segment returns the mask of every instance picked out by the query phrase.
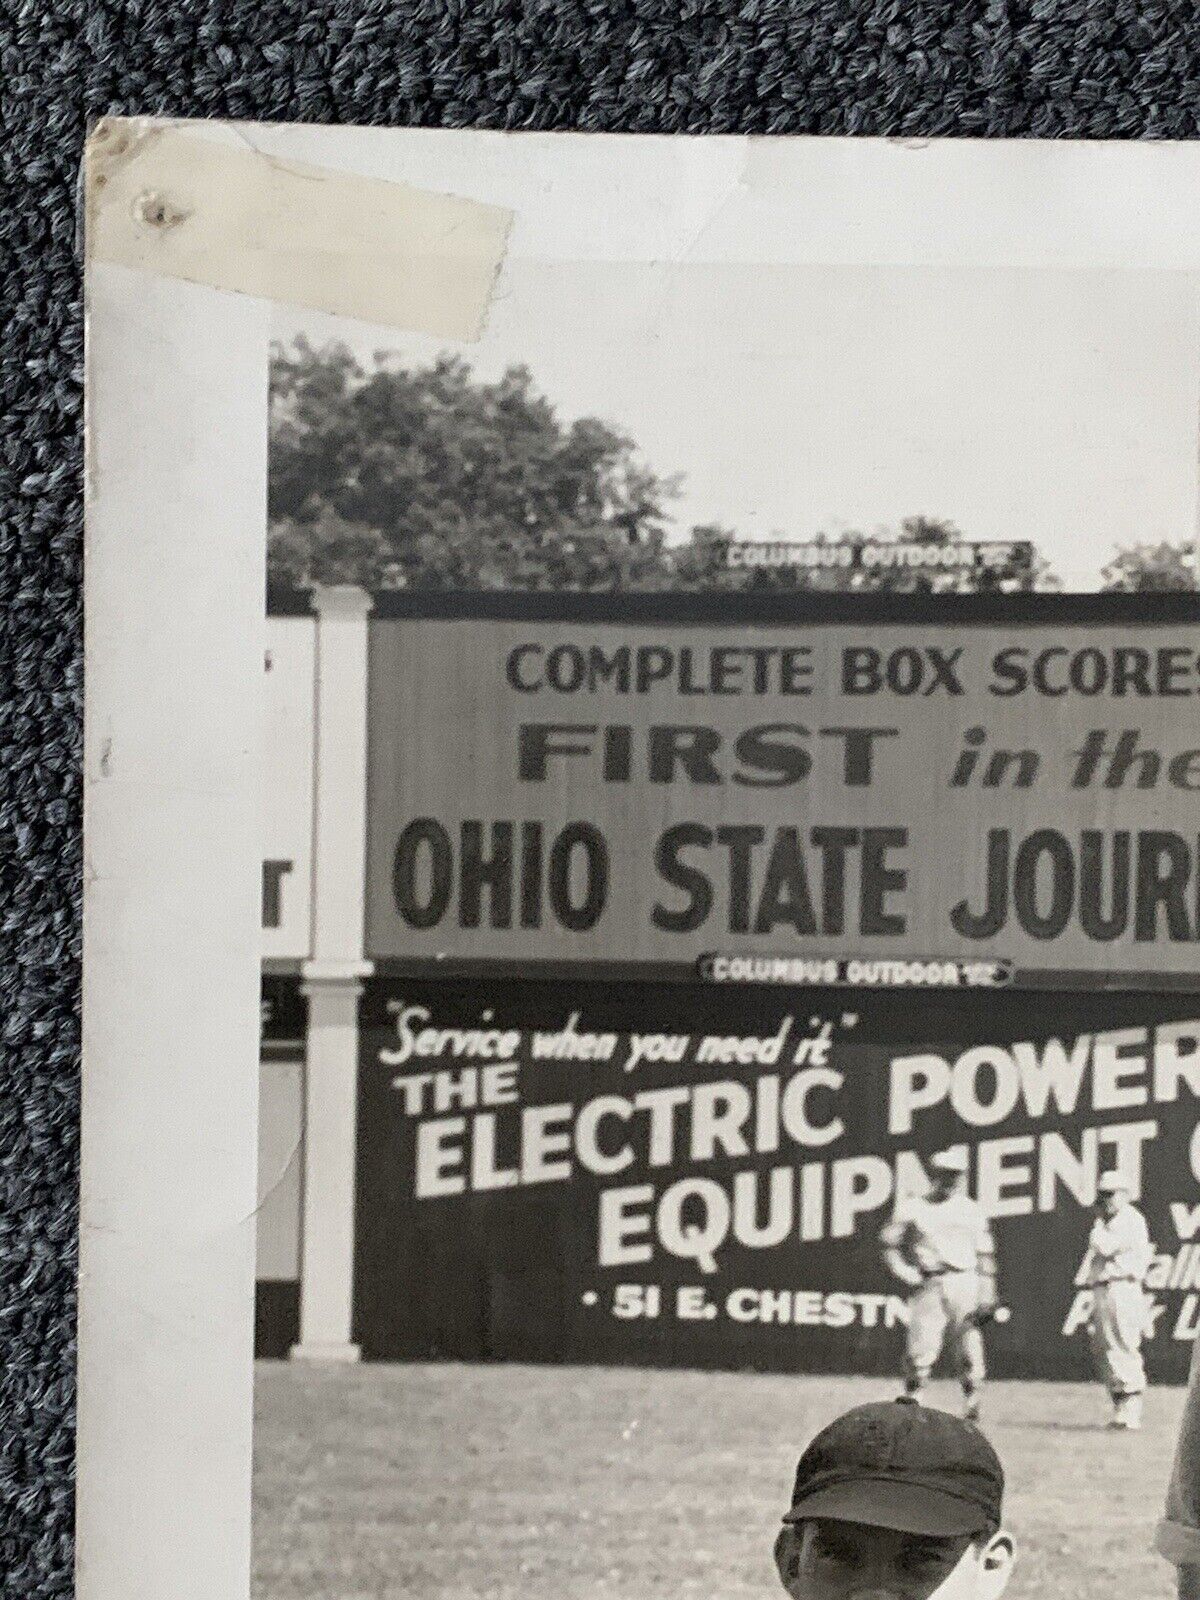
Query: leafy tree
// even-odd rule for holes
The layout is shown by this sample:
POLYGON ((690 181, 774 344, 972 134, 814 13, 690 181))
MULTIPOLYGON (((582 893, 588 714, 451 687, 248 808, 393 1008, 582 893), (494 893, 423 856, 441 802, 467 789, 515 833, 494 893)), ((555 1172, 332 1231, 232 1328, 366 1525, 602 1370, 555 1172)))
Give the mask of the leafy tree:
POLYGON ((1102 587, 1108 592, 1147 593, 1195 590, 1198 586, 1194 546, 1184 543, 1177 544, 1162 542, 1154 544, 1140 544, 1122 550, 1102 571, 1102 587))
POLYGON ((315 498, 308 508, 309 514, 304 520, 284 516, 271 523, 268 534, 268 571, 274 580, 301 588, 316 579, 325 584, 361 584, 372 587, 387 587, 403 581, 403 575, 382 532, 365 524, 348 521, 326 502, 315 498))
POLYGON ((688 540, 672 548, 669 553, 671 568, 671 587, 682 592, 745 589, 747 574, 728 567, 725 560, 725 549, 738 538, 734 530, 719 524, 693 525, 688 540))
MULTIPOLYGON (((595 417, 562 422, 524 367, 512 367, 495 383, 477 381, 463 360, 449 354, 418 370, 379 355, 368 372, 342 345, 315 348, 302 338, 272 353, 268 560, 271 577, 295 586, 353 581, 372 588, 733 591, 770 590, 945 592, 1049 585, 1043 561, 1030 572, 933 571, 900 567, 740 568, 728 565, 724 552, 737 533, 719 525, 696 525, 683 543, 666 544, 667 507, 680 485, 652 471, 623 433, 595 417)), ((917 515, 903 520, 896 536, 907 542, 944 545, 962 538, 955 524, 917 515)), ((816 539, 834 548, 866 543, 867 534, 852 531, 816 539)))
POLYGON ((523 366, 511 368, 495 383, 477 382, 461 359, 444 355, 426 369, 407 369, 381 356, 367 373, 342 346, 317 349, 300 340, 276 352, 272 370, 269 558, 273 575, 292 581, 341 581, 352 570, 363 584, 443 588, 610 589, 662 586, 670 571, 663 554, 666 503, 677 487, 641 462, 630 439, 595 417, 562 424, 523 366))

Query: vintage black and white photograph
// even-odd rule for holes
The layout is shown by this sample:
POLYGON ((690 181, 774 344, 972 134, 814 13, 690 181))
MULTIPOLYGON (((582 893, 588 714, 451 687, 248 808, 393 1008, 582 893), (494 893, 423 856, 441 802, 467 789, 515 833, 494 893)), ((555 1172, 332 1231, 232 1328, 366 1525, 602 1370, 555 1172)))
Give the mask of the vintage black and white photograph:
MULTIPOLYGON (((1152 212, 1156 168, 996 146, 986 156, 861 142, 359 132, 259 129, 276 163, 330 167, 504 213, 477 320, 438 307, 407 325, 272 290, 249 415, 261 420, 259 706, 261 884, 256 880, 262 1045, 242 1066, 256 1106, 252 1594, 259 1600, 567 1600, 788 1593, 795 1600, 1162 1600, 1200 1572, 1200 1449, 1190 1478, 1185 1384, 1200 1325, 1200 542, 1200 253, 1152 212)), ((453 218, 430 225, 432 258, 453 275, 453 218)))

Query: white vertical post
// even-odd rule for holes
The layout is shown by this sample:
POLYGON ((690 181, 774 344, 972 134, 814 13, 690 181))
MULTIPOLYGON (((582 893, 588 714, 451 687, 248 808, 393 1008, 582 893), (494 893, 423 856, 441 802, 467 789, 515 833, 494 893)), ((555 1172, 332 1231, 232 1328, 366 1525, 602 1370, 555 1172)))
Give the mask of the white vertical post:
POLYGON ((263 301, 93 262, 88 285, 88 443, 82 1180, 76 1593, 80 1600, 235 1600, 249 1595, 253 1320, 259 1011, 261 705, 269 308, 263 301))
POLYGON ((300 1336, 291 1353, 294 1360, 355 1361, 360 1351, 351 1339, 358 1054, 358 1004, 363 979, 372 969, 363 956, 365 894, 368 594, 353 586, 335 586, 316 590, 313 603, 317 613, 314 812, 311 958, 304 964, 302 989, 309 1003, 306 1073, 301 1258, 300 1336))

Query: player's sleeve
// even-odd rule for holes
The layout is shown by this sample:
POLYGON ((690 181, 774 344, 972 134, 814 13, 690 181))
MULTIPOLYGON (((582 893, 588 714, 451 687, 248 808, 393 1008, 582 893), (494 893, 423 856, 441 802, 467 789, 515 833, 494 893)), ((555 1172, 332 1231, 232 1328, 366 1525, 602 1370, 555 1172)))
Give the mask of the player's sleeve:
POLYGON ((1200 1339, 1193 1348, 1188 1387, 1163 1518, 1157 1526, 1154 1543, 1158 1553, 1178 1567, 1200 1566, 1200 1339))
POLYGON ((1131 1209, 1123 1216, 1107 1260, 1114 1274, 1142 1281, 1154 1256, 1145 1217, 1139 1212, 1131 1209))
POLYGON ((880 1239, 884 1263, 893 1276, 909 1288, 917 1287, 922 1280, 922 1272, 909 1257, 908 1249, 913 1222, 911 1206, 902 1198, 897 1200, 890 1222, 881 1230, 880 1239))
POLYGON ((1140 1280, 1145 1277, 1154 1259, 1154 1247, 1150 1237, 1148 1225, 1144 1216, 1140 1212, 1136 1214, 1135 1237, 1130 1248, 1132 1274, 1140 1280))
POLYGON ((976 1245, 976 1270, 982 1276, 994 1279, 996 1275, 996 1252, 993 1232, 985 1211, 980 1207, 978 1211, 976 1245))
POLYGON ((897 1250, 902 1248, 907 1240, 912 1220, 911 1205, 907 1198, 902 1196, 896 1201, 891 1218, 881 1231, 880 1242, 885 1250, 897 1250))
POLYGON ((1093 1272, 1096 1268, 1098 1263, 1098 1252, 1096 1246, 1096 1230, 1094 1224, 1089 1235, 1077 1276, 1085 1283, 1090 1284, 1093 1272))

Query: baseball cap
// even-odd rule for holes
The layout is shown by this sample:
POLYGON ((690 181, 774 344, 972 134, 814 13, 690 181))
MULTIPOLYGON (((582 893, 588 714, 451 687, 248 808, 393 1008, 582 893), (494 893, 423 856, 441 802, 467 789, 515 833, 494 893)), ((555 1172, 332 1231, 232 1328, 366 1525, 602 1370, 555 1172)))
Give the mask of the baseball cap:
POLYGON ((1118 1171, 1110 1171, 1100 1175, 1097 1182, 1097 1188, 1099 1192, 1104 1193, 1123 1192, 1127 1193, 1132 1192, 1132 1185, 1129 1179, 1122 1173, 1118 1171))
POLYGON ((934 1537, 990 1534, 1000 1527, 1004 1486, 1004 1470, 993 1448, 977 1427, 945 1412, 903 1399, 860 1406, 840 1416, 813 1439, 799 1460, 787 1524, 815 1518, 853 1522, 934 1537))
POLYGON ((930 1156, 930 1166, 937 1170, 949 1172, 964 1173, 968 1170, 969 1165, 968 1156, 966 1150, 960 1147, 941 1150, 930 1156))

